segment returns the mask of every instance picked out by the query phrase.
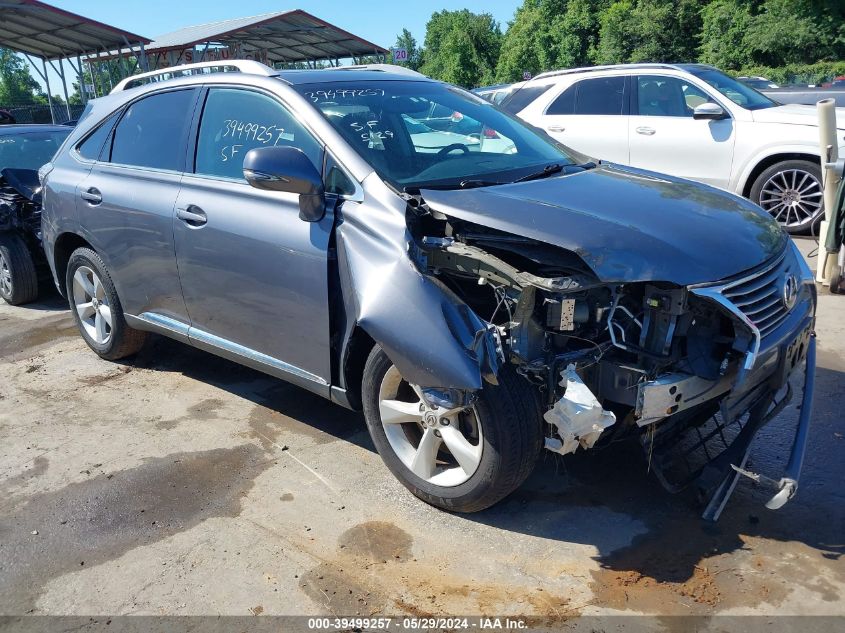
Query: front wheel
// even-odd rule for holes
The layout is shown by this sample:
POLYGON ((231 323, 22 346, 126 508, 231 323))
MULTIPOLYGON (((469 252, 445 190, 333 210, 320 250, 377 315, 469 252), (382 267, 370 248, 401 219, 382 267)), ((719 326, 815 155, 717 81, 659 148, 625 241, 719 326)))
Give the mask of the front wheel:
POLYGON ((493 505, 517 488, 531 473, 541 450, 543 427, 539 408, 528 384, 523 382, 509 366, 501 368, 498 386, 485 384, 474 403, 466 408, 449 410, 427 406, 418 387, 407 382, 380 347, 376 345, 366 362, 362 390, 365 417, 370 434, 383 461, 395 476, 417 497, 437 507, 456 512, 475 512, 493 505))
POLYGON ((774 165, 763 171, 753 184, 750 194, 751 200, 759 205, 765 210, 790 234, 799 234, 807 232, 823 216, 823 195, 821 164, 803 160, 788 160, 774 165))

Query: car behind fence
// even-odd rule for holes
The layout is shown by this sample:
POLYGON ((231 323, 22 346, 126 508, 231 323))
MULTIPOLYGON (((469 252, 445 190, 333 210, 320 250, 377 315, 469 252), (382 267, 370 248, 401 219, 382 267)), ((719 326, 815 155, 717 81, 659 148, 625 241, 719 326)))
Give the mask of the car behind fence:
POLYGON ((63 104, 54 104, 52 107, 53 114, 51 117, 51 107, 48 105, 10 105, 0 104, 0 110, 4 110, 9 113, 14 117, 14 122, 19 124, 36 123, 64 123, 71 120, 77 120, 84 109, 84 105, 80 104, 66 106, 63 104))

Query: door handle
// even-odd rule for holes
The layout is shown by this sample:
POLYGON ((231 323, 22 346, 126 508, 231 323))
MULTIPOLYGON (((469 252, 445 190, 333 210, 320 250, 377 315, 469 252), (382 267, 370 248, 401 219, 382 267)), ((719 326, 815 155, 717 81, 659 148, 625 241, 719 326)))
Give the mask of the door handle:
POLYGON ((549 132, 562 132, 566 131, 564 126, 556 125, 552 125, 547 128, 549 132))
POLYGON ((655 134, 656 130, 650 127, 642 126, 636 128, 636 132, 639 134, 650 136, 655 134))
POLYGON ((91 205, 96 206, 102 202, 102 193, 97 189, 92 187, 84 191, 80 194, 80 197, 91 205))
POLYGON ((204 211, 195 205, 190 205, 186 207, 176 209, 176 216, 191 226, 198 227, 205 225, 207 222, 207 217, 204 211))

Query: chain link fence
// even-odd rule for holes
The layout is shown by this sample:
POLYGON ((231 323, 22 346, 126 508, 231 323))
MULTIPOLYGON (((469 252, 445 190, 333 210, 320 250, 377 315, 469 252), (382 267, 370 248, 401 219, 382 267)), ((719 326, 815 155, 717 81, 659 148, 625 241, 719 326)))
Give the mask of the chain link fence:
POLYGON ((0 110, 7 112, 14 118, 14 122, 19 124, 38 123, 64 123, 70 120, 76 121, 83 111, 84 105, 69 105, 70 117, 68 114, 68 106, 56 104, 52 105, 53 116, 51 116, 50 106, 46 105, 8 105, 0 104, 0 110))

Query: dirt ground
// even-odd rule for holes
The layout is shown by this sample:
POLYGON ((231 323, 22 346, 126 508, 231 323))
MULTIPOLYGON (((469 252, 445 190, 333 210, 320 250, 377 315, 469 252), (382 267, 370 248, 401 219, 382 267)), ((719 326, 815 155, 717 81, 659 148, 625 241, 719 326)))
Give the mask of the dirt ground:
MULTIPOLYGON (((845 614, 845 511, 842 404, 845 382, 845 297, 835 297, 820 291, 818 334, 819 363, 811 442, 798 496, 777 513, 762 507, 768 492, 743 479, 718 524, 704 524, 687 497, 667 495, 649 472, 639 448, 622 444, 565 458, 547 453, 529 481, 507 500, 486 512, 465 516, 442 513, 413 498, 384 468, 369 439, 362 417, 282 382, 171 341, 158 338, 127 363, 102 362, 84 346, 60 297, 46 292, 41 302, 24 308, 0 307, 0 614, 254 614, 319 614, 336 615, 517 614, 555 620, 587 614, 845 614)), ((794 403, 757 438, 751 469, 777 477, 786 459, 797 414, 794 403)))

